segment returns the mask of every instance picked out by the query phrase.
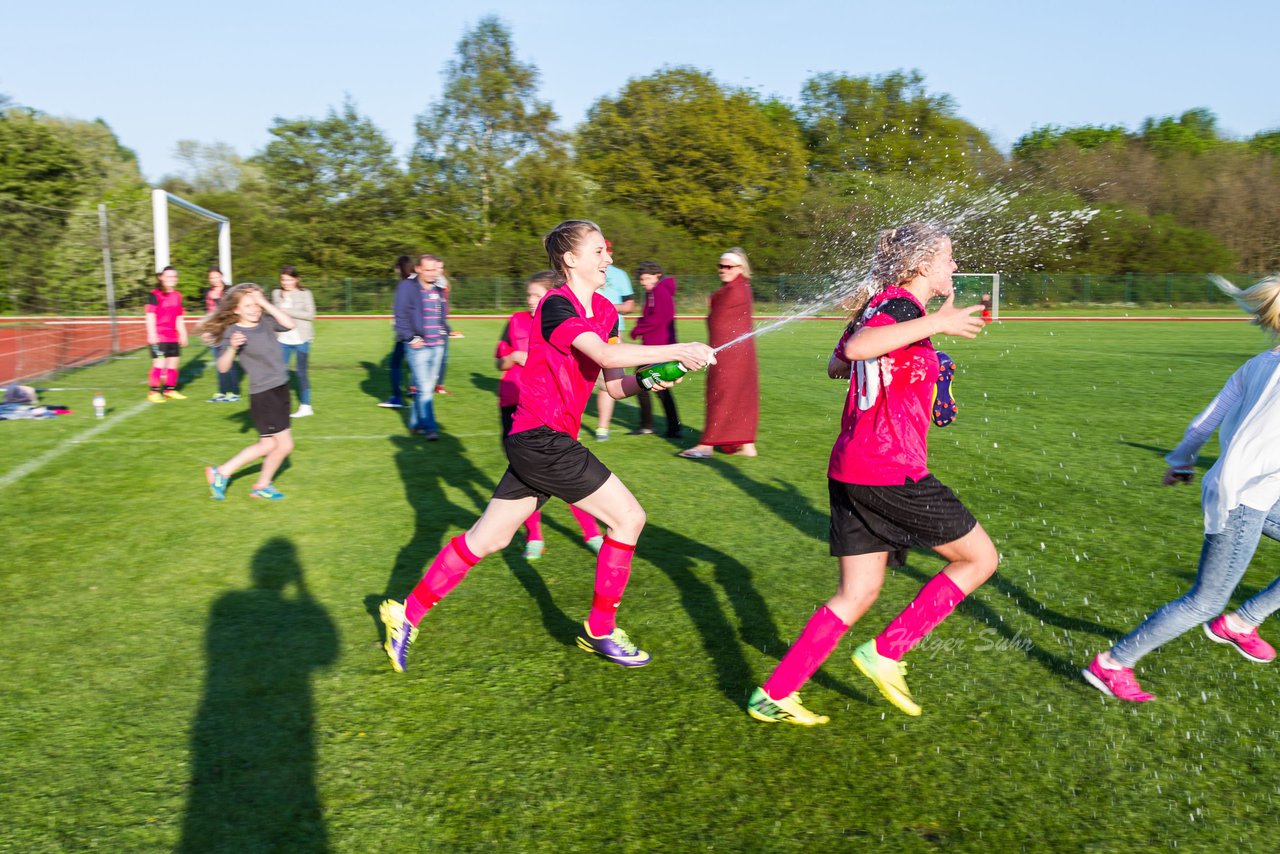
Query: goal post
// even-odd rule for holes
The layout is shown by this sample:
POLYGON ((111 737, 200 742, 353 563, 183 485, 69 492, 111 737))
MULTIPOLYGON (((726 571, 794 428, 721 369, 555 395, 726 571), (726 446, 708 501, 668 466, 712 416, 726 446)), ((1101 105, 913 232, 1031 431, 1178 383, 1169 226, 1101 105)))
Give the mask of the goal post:
POLYGON ((218 224, 218 247, 219 267, 228 286, 233 284, 230 233, 230 220, 225 216, 212 212, 176 195, 161 189, 152 189, 152 202, 153 226, 155 253, 155 268, 157 272, 170 264, 169 204, 174 205, 218 224))
POLYGON ((1000 295, 1001 275, 997 273, 955 273, 952 278, 956 292, 965 299, 966 304, 971 304, 981 298, 983 294, 991 293, 992 303, 991 309, 993 320, 1000 320, 1000 295))

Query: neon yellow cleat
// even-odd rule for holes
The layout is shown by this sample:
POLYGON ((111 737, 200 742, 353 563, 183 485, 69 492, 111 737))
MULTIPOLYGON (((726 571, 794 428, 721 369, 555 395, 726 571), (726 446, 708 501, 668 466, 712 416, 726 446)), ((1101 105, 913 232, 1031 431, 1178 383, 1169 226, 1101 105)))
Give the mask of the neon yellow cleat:
POLYGON ((852 657, 853 662, 862 673, 873 682, 885 698, 906 714, 913 716, 920 716, 922 710, 912 697, 905 680, 906 666, 905 662, 895 661, 879 654, 873 638, 857 648, 852 657))
POLYGON ((180 400, 184 400, 188 397, 174 389, 165 390, 163 394, 165 398, 180 400))
POLYGON ((166 399, 162 393, 158 391, 150 391, 147 396, 147 401, 154 403, 162 403, 166 402, 166 399))
POLYGON ((803 726, 813 726, 828 723, 829 717, 814 713, 803 706, 798 691, 780 700, 774 700, 764 691, 763 687, 757 687, 748 701, 747 711, 751 717, 764 722, 785 722, 803 726))
POLYGON ((418 635, 418 629, 406 620, 404 605, 398 601, 389 599, 382 602, 379 609, 380 618, 385 628, 386 640, 383 646, 396 672, 405 672, 407 668, 407 655, 408 649, 418 635))

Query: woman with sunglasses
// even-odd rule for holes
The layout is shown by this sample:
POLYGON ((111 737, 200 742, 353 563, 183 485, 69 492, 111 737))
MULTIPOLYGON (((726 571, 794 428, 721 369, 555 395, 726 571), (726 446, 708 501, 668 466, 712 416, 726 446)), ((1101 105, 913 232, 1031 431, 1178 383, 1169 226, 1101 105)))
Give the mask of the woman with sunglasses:
MULTIPOLYGON (((759 417, 759 373, 754 339, 748 338, 717 354, 716 364, 708 371, 706 387, 706 422, 699 444, 678 454, 690 459, 709 459, 716 447, 726 453, 753 457, 758 455, 755 443, 759 417)), ((708 319, 709 335, 708 343, 713 349, 726 344, 752 331, 752 296, 749 261, 743 248, 733 247, 720 256, 718 275, 723 285, 710 296, 708 319)))

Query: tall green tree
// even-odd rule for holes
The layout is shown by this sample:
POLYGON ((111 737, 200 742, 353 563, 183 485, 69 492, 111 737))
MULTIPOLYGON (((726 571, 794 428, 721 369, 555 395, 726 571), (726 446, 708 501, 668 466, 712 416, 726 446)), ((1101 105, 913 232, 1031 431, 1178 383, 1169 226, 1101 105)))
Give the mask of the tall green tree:
POLYGON ((176 176, 166 176, 166 180, 184 185, 189 193, 218 193, 235 192, 243 181, 251 180, 260 174, 260 169, 242 159, 230 145, 224 142, 202 143, 198 141, 183 139, 175 144, 174 155, 182 167, 176 176))
POLYGON ((710 75, 692 68, 677 66, 628 82, 617 96, 601 98, 591 107, 585 124, 579 129, 578 152, 584 169, 596 183, 602 200, 650 212, 662 221, 683 228, 697 237, 734 239, 757 222, 783 215, 803 191, 806 157, 798 128, 786 113, 747 90, 721 87, 710 75))
POLYGON ((101 237, 96 205, 105 203, 109 212, 111 250, 118 305, 128 307, 139 305, 144 291, 153 286, 154 250, 148 187, 142 175, 136 153, 124 145, 104 120, 46 118, 48 126, 64 143, 74 149, 85 167, 79 183, 80 194, 76 204, 77 214, 71 217, 47 267, 52 281, 49 292, 57 295, 60 311, 102 311, 104 303, 104 278, 101 260, 101 237))
POLYGON ((408 164, 418 208, 424 215, 433 238, 445 236, 487 247, 498 230, 544 230, 566 199, 581 195, 571 169, 565 139, 553 129, 557 117, 549 104, 537 99, 538 70, 517 58, 510 31, 497 17, 487 16, 462 37, 444 71, 445 83, 442 97, 416 118, 416 142, 408 164))
POLYGON ((812 169, 819 174, 863 172, 949 179, 967 179, 979 174, 998 171, 1003 165, 1003 158, 984 132, 956 115, 955 104, 948 94, 930 94, 919 71, 897 72, 875 77, 857 77, 828 73, 811 78, 802 89, 799 109, 812 169))
POLYGON ((0 307, 43 311, 48 262, 71 217, 70 211, 80 198, 88 168, 74 148, 63 140, 35 111, 13 107, 0 113, 0 307))
POLYGON ((1219 145, 1224 141, 1219 133, 1216 116, 1204 107, 1186 111, 1177 117, 1147 118, 1143 122, 1138 135, 1141 140, 1156 153, 1160 155, 1187 154, 1201 154, 1219 145))
POLYGON ((339 110, 330 109, 324 118, 275 119, 270 131, 273 139, 253 161, 262 167, 264 185, 277 213, 282 255, 275 261, 298 264, 308 274, 363 276, 384 276, 401 244, 399 221, 404 212, 404 176, 394 159, 392 146, 385 134, 348 99, 339 110))

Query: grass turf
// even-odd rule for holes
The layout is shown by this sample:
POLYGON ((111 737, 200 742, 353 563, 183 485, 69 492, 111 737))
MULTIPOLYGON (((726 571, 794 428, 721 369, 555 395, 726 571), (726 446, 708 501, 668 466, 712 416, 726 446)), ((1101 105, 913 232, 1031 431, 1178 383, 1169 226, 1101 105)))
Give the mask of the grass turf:
MULTIPOLYGON (((519 850, 534 851, 1142 850, 1272 846, 1276 674, 1190 632, 1144 661, 1139 675, 1160 700, 1138 708, 1105 700, 1077 676, 1092 654, 1190 585, 1202 536, 1197 488, 1161 488, 1162 456, 1235 367, 1266 344, 1244 324, 997 324, 975 341, 939 341, 957 360, 958 422, 932 434, 932 468, 973 510, 1003 553, 1002 570, 909 656, 909 681, 925 714, 910 720, 883 701, 847 660, 941 567, 937 557, 916 552, 804 692, 806 705, 833 718, 816 730, 760 724, 745 716, 745 700, 835 585, 836 562, 826 554, 825 465, 846 387, 824 377, 838 323, 798 322, 762 339, 761 457, 679 460, 666 439, 623 435, 637 422, 634 404, 619 405, 611 441, 590 445, 638 495, 649 517, 619 621, 655 660, 633 673, 577 651, 571 638, 590 601, 593 559, 562 504, 547 505, 547 557, 525 564, 521 538, 480 565, 424 622, 406 674, 393 674, 380 647, 375 604, 387 591, 402 597, 441 544, 473 522, 502 472, 492 351, 500 323, 464 320, 451 352, 440 443, 406 437, 400 414, 373 406, 385 393, 386 321, 320 322, 312 366, 316 416, 296 424, 297 450, 276 483, 289 497, 276 505, 247 498, 252 471, 236 476, 225 504, 208 500, 200 466, 224 460, 253 438, 245 405, 205 404, 214 387, 211 369, 186 386, 192 400, 144 406, 146 360, 139 354, 61 376, 46 385, 104 388, 112 414, 98 429, 86 390, 44 394, 77 410, 53 422, 0 423, 0 518, 7 550, 0 586, 1 851, 519 850)), ((1270 581, 1276 545, 1264 543, 1234 602, 1270 581)), ((703 380, 695 375, 676 390, 686 424, 701 425, 703 380)))

